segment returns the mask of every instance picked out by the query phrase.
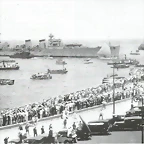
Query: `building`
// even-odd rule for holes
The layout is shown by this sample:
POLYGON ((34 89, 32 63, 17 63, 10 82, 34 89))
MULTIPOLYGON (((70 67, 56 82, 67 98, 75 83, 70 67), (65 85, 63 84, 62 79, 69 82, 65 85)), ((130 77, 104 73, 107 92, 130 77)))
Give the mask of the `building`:
POLYGON ((32 47, 32 43, 30 39, 29 40, 25 40, 25 44, 26 48, 31 48, 32 47))
POLYGON ((39 39, 39 48, 44 48, 42 49, 46 48, 46 40, 45 39, 41 39, 40 41, 39 39))

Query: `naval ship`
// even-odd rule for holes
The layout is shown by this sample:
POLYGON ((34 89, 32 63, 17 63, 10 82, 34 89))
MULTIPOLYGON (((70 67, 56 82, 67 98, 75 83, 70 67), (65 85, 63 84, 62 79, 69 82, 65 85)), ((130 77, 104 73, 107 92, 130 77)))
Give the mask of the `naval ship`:
POLYGON ((85 47, 81 44, 72 43, 68 44, 63 44, 61 39, 55 39, 53 35, 51 34, 50 33, 48 43, 48 47, 46 51, 49 55, 51 57, 80 57, 78 58, 87 57, 98 57, 97 54, 100 49, 101 49, 101 46, 93 47, 94 48, 89 47, 85 47))

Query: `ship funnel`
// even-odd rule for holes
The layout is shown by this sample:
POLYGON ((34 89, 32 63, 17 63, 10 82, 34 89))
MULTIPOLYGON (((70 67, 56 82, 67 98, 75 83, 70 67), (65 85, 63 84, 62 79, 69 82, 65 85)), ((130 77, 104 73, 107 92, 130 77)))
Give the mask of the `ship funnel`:
POLYGON ((31 48, 32 47, 32 43, 30 39, 26 40, 25 39, 25 44, 26 48, 31 48))
POLYGON ((46 40, 45 39, 41 39, 40 41, 39 39, 39 47, 42 48, 46 48, 46 40))

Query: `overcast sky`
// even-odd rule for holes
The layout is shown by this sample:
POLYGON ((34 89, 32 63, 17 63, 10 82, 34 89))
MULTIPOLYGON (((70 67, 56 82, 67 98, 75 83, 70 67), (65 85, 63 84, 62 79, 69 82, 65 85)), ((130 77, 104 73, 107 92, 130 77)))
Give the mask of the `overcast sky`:
POLYGON ((0 0, 0 33, 2 33, 1 38, 3 40, 21 40, 30 39, 37 40, 47 38, 50 33, 54 34, 56 38, 60 38, 65 40, 76 39, 82 40, 97 39, 135 39, 144 38, 144 0, 0 0))

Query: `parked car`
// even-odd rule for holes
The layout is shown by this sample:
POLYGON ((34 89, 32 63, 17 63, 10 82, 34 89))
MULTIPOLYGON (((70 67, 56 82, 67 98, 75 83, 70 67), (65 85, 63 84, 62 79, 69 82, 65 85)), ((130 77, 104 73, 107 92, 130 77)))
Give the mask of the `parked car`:
POLYGON ((100 120, 96 121, 92 121, 88 122, 88 125, 91 131, 92 136, 94 134, 109 134, 109 127, 110 125, 109 120, 100 120))

